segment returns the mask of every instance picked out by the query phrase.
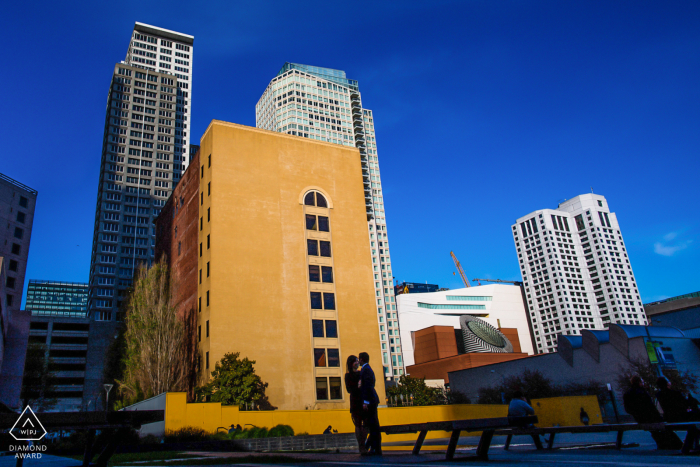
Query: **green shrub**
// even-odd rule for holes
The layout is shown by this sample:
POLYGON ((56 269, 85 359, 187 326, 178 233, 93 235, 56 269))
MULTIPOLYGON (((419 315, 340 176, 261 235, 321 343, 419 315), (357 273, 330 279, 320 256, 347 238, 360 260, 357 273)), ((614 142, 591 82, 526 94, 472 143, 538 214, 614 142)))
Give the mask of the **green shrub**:
POLYGON ((160 438, 152 434, 149 434, 144 437, 140 439, 140 444, 145 445, 149 445, 160 444, 161 440, 160 438))
POLYGON ((294 436, 294 431, 292 427, 288 425, 278 424, 269 430, 268 437, 279 437, 294 436))
POLYGON ((268 428, 266 427, 260 427, 256 428, 251 429, 251 438, 266 438, 268 435, 268 428))
POLYGON ((208 439, 210 435, 204 429, 196 427, 189 426, 176 430, 167 430, 165 433, 165 443, 171 443, 201 441, 208 439))

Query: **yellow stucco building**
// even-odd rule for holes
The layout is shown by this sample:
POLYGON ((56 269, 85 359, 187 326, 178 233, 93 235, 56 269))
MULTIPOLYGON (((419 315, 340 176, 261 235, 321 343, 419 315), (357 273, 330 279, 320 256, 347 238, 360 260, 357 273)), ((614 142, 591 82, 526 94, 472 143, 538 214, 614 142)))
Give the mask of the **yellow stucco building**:
POLYGON ((201 339, 198 343, 201 359, 199 383, 207 381, 216 362, 229 351, 256 361, 255 370, 269 386, 266 392, 272 405, 288 410, 348 408, 350 403, 343 382, 346 357, 365 351, 370 354, 370 363, 378 377, 376 389, 383 404, 385 397, 372 264, 369 248, 366 211, 359 153, 357 149, 215 120, 210 123, 201 141, 198 169, 200 199, 198 227, 199 245, 198 324, 201 328, 201 339))

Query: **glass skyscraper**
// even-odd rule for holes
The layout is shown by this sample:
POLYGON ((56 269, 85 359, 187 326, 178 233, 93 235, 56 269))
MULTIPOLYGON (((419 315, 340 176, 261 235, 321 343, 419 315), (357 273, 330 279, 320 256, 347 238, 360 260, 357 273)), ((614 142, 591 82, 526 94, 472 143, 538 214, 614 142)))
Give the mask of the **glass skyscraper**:
POLYGON ((100 169, 89 282, 88 312, 98 321, 120 321, 119 312, 126 289, 131 286, 133 274, 140 264, 148 266, 154 261, 155 232, 153 222, 190 161, 189 126, 191 120, 193 37, 188 35, 136 22, 125 60, 115 65, 108 95, 100 169))
POLYGON ((403 363, 399 333, 388 239, 374 125, 373 111, 363 107, 358 82, 347 78, 345 71, 292 63, 286 63, 268 85, 256 106, 256 126, 264 129, 358 148, 362 169, 362 177, 365 193, 368 233, 373 263, 378 323, 380 334, 385 377, 397 378, 403 374, 403 363))
POLYGON ((31 312, 33 316, 86 317, 87 313, 88 287, 86 283, 63 282, 39 280, 30 280, 28 285, 25 309, 31 312))

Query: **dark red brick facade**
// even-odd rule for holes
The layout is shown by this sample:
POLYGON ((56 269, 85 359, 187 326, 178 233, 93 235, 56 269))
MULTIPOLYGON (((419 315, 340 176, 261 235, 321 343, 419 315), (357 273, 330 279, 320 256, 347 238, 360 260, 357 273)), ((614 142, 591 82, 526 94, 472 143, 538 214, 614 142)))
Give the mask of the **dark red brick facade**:
POLYGON ((173 301, 178 314, 185 322, 185 332, 188 340, 187 359, 189 368, 188 375, 188 394, 191 398, 196 380, 197 333, 198 261, 198 233, 197 226, 199 215, 199 179, 198 175, 199 151, 193 159, 156 220, 156 241, 155 254, 157 262, 164 256, 170 272, 171 289, 173 294, 173 301))

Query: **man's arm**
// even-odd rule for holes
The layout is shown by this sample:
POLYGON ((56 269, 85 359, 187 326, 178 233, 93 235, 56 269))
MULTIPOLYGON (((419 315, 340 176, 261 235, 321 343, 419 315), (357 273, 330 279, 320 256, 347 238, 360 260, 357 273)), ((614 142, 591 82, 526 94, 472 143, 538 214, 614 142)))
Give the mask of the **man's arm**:
POLYGON ((374 377, 373 373, 368 364, 362 368, 361 375, 361 379, 362 383, 361 388, 363 400, 363 403, 365 407, 369 405, 372 398, 372 390, 375 386, 374 377))

